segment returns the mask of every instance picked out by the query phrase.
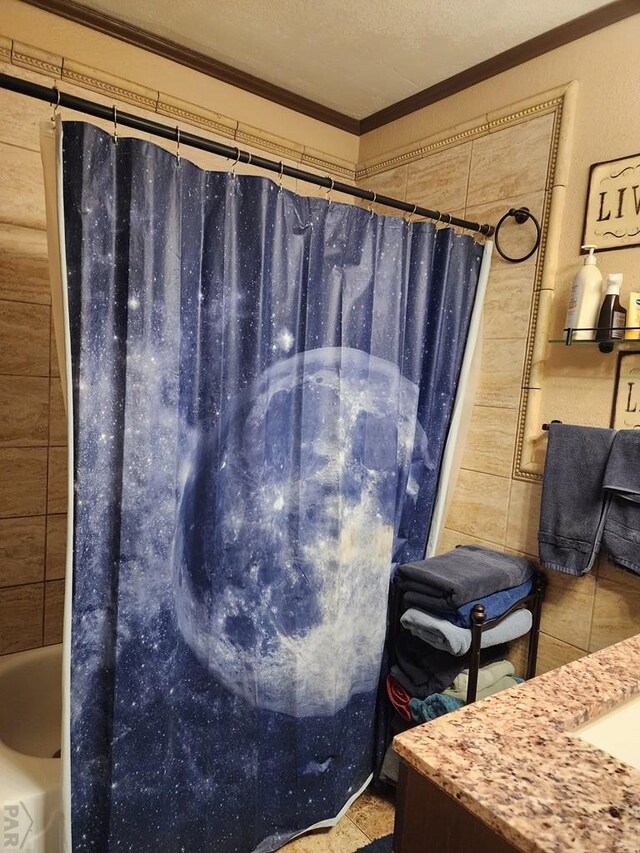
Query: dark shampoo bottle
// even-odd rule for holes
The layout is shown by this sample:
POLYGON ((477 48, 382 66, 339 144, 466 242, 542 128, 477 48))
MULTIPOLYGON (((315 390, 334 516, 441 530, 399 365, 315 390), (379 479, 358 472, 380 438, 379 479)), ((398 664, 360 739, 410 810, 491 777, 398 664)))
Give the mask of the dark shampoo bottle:
POLYGON ((619 297, 622 280, 622 273, 616 273, 607 275, 606 292, 599 314, 595 339, 599 344, 599 349, 603 352, 611 352, 613 348, 611 341, 624 339, 624 331, 626 323, 626 309, 621 306, 619 297))

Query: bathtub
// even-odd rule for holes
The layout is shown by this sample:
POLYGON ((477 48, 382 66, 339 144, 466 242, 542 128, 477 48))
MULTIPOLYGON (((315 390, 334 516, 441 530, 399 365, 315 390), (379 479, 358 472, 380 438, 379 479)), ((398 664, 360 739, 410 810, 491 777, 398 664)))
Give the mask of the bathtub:
POLYGON ((61 733, 61 673, 62 645, 56 645, 0 657, 0 808, 2 812, 2 824, 0 828, 0 853, 19 850, 25 853, 60 853, 60 817, 61 763, 59 756, 61 733))

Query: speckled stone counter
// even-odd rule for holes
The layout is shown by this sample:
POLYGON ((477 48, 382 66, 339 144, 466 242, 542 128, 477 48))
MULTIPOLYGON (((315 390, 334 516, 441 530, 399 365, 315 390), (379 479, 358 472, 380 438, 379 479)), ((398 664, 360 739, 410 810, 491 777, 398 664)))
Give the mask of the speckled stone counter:
MULTIPOLYGON (((393 747, 413 768, 456 799, 509 842, 523 851, 596 851, 640 853, 640 772, 570 734, 578 727, 640 692, 640 634, 627 640, 552 671, 527 682, 397 736, 393 747)), ((640 737, 639 731, 629 737, 640 737)))

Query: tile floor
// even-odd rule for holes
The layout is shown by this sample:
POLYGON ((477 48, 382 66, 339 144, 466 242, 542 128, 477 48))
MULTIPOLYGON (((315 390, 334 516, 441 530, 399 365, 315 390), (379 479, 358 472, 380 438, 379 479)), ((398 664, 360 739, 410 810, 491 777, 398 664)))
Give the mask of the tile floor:
POLYGON ((368 791, 360 796, 337 826, 327 831, 318 831, 298 838, 281 849, 281 853, 354 853, 374 840, 393 832, 394 810, 392 803, 376 794, 368 791))

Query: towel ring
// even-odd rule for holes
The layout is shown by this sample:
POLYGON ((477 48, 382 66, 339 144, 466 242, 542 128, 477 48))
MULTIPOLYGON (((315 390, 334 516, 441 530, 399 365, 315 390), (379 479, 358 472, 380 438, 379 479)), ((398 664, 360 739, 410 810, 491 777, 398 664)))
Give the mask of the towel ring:
POLYGON ((495 227, 494 237, 495 247, 500 256, 505 260, 512 263, 519 263, 523 262, 532 256, 539 247, 541 239, 541 230, 540 223, 527 207, 522 207, 516 209, 512 208, 503 215, 495 227), (533 222, 536 230, 536 235, 535 242, 531 250, 526 254, 521 257, 512 257, 506 254, 500 246, 499 239, 499 230, 508 217, 514 217, 516 224, 523 224, 529 219, 533 222))

